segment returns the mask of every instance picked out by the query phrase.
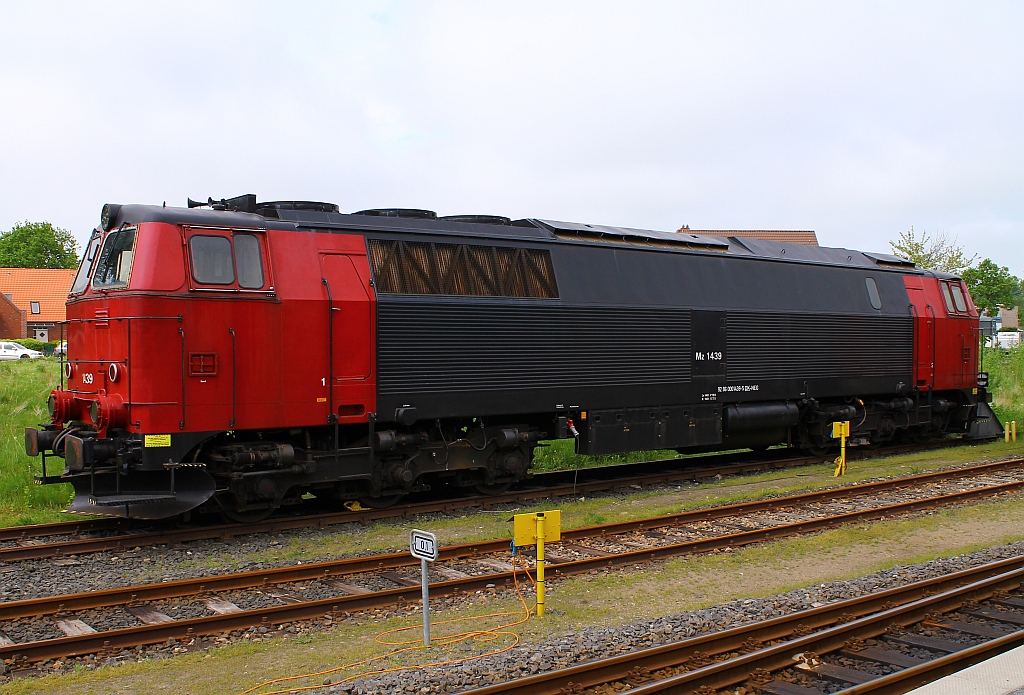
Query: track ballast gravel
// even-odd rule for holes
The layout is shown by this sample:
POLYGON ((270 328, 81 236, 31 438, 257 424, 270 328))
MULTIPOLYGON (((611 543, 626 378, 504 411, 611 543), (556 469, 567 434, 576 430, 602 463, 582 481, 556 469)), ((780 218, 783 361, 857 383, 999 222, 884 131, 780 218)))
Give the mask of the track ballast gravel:
POLYGON ((856 579, 830 582, 763 598, 741 599, 695 611, 617 626, 584 628, 536 644, 523 644, 505 653, 443 668, 412 670, 372 677, 322 689, 321 693, 361 695, 382 695, 398 693, 457 693, 542 672, 576 665, 582 662, 612 657, 750 623, 764 620, 962 570, 1024 553, 1024 541, 970 553, 912 565, 900 566, 856 579))

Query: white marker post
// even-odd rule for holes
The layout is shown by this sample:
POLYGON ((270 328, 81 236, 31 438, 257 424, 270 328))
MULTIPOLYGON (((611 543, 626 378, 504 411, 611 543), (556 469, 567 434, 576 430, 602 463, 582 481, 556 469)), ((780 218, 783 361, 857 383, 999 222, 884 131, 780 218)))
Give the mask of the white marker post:
POLYGON ((435 534, 425 531, 415 529, 410 532, 410 549, 412 556, 421 559, 421 581, 423 616, 423 642, 425 646, 430 646, 429 586, 428 577, 428 561, 432 562, 438 560, 438 544, 435 534))

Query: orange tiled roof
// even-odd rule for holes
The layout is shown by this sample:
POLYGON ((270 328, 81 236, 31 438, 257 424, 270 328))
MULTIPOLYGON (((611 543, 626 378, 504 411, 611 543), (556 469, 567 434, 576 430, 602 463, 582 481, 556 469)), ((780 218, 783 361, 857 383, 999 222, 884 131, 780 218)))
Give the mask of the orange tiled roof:
POLYGON ((72 269, 40 269, 18 268, 0 268, 0 293, 9 295, 16 306, 26 312, 26 321, 31 322, 51 322, 64 321, 66 317, 65 304, 76 270, 72 269), (31 310, 31 302, 39 302, 40 313, 34 315, 31 310))
POLYGON ((678 231, 712 236, 729 237, 729 236, 799 244, 819 246, 815 231, 775 230, 691 230, 684 227, 678 231))

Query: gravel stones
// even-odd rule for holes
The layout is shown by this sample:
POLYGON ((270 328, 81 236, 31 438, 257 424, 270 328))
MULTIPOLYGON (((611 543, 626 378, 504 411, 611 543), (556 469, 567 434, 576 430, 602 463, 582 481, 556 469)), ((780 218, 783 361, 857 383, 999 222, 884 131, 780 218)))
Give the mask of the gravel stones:
MULTIPOLYGON (((320 693, 367 695, 412 692, 456 693, 597 659, 619 655, 806 609, 900 586, 1024 553, 1024 541, 953 557, 894 568, 856 579, 830 582, 763 598, 741 599, 695 611, 620 626, 583 628, 539 643, 521 644, 507 652, 440 668, 413 669, 390 674, 384 674, 322 689, 320 693)), ((908 646, 900 651, 924 656, 927 652, 908 646)), ((961 638, 972 644, 973 638, 961 638)))

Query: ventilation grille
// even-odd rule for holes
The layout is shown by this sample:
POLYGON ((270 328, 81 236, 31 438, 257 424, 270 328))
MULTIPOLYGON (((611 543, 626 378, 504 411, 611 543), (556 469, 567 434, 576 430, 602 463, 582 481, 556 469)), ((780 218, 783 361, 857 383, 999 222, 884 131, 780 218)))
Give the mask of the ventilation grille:
POLYGON ((521 248, 370 239, 368 243, 377 292, 387 294, 478 296, 555 299, 559 296, 550 254, 547 250, 521 248))
POLYGON ((730 313, 728 319, 728 375, 730 381, 794 378, 805 379, 813 378, 908 377, 912 370, 913 328, 911 318, 895 317, 822 316, 730 313))
POLYGON ((567 307, 547 304, 517 305, 474 304, 390 298, 378 302, 379 352, 379 393, 414 396, 418 393, 461 392, 534 389, 556 387, 590 387, 677 383, 690 381, 690 317, 689 310, 617 307, 567 307))

